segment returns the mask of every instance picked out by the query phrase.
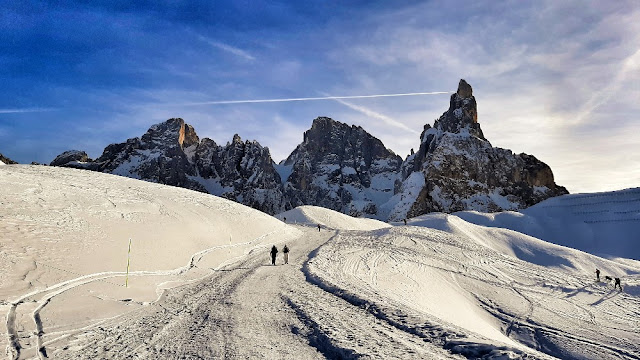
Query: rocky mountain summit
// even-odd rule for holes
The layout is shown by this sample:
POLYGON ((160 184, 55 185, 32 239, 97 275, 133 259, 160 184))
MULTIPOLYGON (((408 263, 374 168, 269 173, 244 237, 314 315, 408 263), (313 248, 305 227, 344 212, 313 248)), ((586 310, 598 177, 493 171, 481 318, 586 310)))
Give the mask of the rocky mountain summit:
POLYGON ((7 165, 12 164, 16 164, 18 163, 4 156, 0 153, 0 165, 7 165))
POLYGON ((94 161, 84 158, 82 151, 66 152, 57 157, 51 165, 74 167, 103 172, 205 192, 230 199, 268 213, 284 211, 280 177, 274 167, 268 149, 253 141, 242 142, 239 136, 235 135, 232 142, 224 146, 217 145, 213 140, 206 138, 200 140, 193 127, 180 118, 172 118, 162 123, 154 125, 140 138, 132 138, 123 143, 107 145, 101 156, 94 161))
POLYGON ((566 189, 555 184, 551 169, 533 156, 525 154, 513 154, 510 150, 493 147, 485 137, 478 122, 477 106, 471 86, 464 80, 460 80, 457 91, 451 95, 449 108, 432 126, 425 124, 418 150, 403 160, 361 127, 348 125, 326 117, 317 117, 303 136, 303 140, 288 157, 278 165, 274 163, 267 148, 254 141, 243 141, 237 134, 227 145, 219 145, 209 138, 199 139, 193 127, 177 117, 152 126, 142 137, 107 146, 101 156, 93 161, 82 151, 71 151, 61 154, 50 165, 68 166, 116 174, 200 191, 227 198, 271 214, 275 214, 302 205, 322 206, 355 216, 366 216, 386 220, 398 220, 434 211, 451 212, 463 210, 496 211, 522 209, 550 197, 566 194, 566 189))
POLYGON ((513 154, 510 150, 493 147, 483 134, 478 121, 477 105, 470 85, 464 80, 460 80, 457 92, 451 95, 449 109, 435 122, 433 127, 426 124, 420 138, 420 146, 418 152, 409 156, 402 165, 402 182, 395 197, 398 202, 391 211, 390 218, 411 217, 434 211, 451 212, 466 210, 475 210, 489 212, 522 209, 548 198, 569 193, 564 187, 555 184, 551 169, 533 156, 525 154, 513 154))
POLYGON ((284 185, 286 198, 291 207, 308 204, 325 207, 355 216, 365 215, 378 216, 378 206, 392 197, 395 182, 403 160, 384 146, 380 140, 374 137, 358 126, 352 126, 324 117, 319 117, 314 120, 311 128, 303 134, 303 141, 281 165, 288 168, 291 174, 284 185))

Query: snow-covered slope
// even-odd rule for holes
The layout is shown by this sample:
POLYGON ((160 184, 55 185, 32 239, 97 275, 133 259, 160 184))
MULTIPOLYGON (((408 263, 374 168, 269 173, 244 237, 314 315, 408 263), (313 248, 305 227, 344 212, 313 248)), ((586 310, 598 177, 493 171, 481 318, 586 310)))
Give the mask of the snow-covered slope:
POLYGON ((368 309, 381 319, 420 336, 441 342, 443 347, 470 357, 495 356, 523 357, 527 354, 544 357, 540 352, 561 358, 638 358, 640 330, 637 326, 637 315, 640 310, 640 263, 625 265, 575 250, 548 243, 510 230, 477 226, 452 215, 436 214, 411 219, 408 225, 368 232, 343 232, 319 249, 306 268, 309 277, 325 289, 357 305, 368 309), (611 283, 595 282, 595 268, 602 270, 602 276, 621 277, 625 292, 614 290, 611 283), (530 349, 541 351, 532 354, 530 349))
POLYGON ((5 163, 1 161, 0 160, 0 165, 5 165, 5 163))
POLYGON ((87 325, 127 310, 121 299, 133 298, 137 301, 154 301, 162 289, 173 287, 209 274, 211 269, 245 254, 252 249, 264 247, 265 254, 272 243, 279 243, 298 236, 299 231, 266 214, 225 199, 180 188, 161 185, 97 172, 55 167, 17 165, 3 166, 0 172, 0 254, 0 309, 8 316, 9 332, 32 328, 34 310, 46 305, 42 320, 46 326, 54 324, 58 331, 87 325), (129 238, 131 242, 129 288, 124 287, 129 238))
POLYGON ((379 220, 364 218, 355 218, 336 211, 314 206, 300 206, 296 208, 277 215, 276 217, 288 223, 308 225, 315 226, 320 225, 326 228, 340 230, 373 230, 390 227, 392 226, 379 220))
POLYGON ((637 240, 640 233, 640 187, 618 191, 588 194, 575 194, 552 198, 519 212, 505 212, 488 214, 476 212, 458 212, 457 216, 470 222, 481 225, 511 229, 550 242, 597 254, 640 260, 640 244, 637 240))
MULTIPOLYGON (((10 358, 56 357, 73 359, 114 358, 287 358, 418 358, 551 359, 637 359, 640 352, 640 263, 632 260, 608 259, 549 243, 513 230, 473 224, 456 215, 427 214, 393 226, 375 220, 354 218, 329 210, 307 205, 273 217, 238 204, 202 193, 95 172, 52 167, 19 165, 1 167, 0 177, 0 233, 0 310, 6 317, 6 335, 0 339, 10 358), (287 266, 280 255, 276 266, 267 265, 269 247, 286 242, 292 252, 287 266), (124 287, 129 239, 131 239, 129 287, 124 287), (623 291, 616 290, 603 276, 621 277, 623 291), (601 269, 602 282, 595 282, 595 268, 601 269)), ((600 202, 604 222, 609 213, 631 211, 618 208, 633 191, 600 202)), ((616 228, 615 236, 631 238, 634 228, 616 228)), ((575 230, 570 226, 553 229, 554 234, 567 236, 575 230)), ((553 216, 569 216, 562 198, 563 210, 553 216)), ((485 219, 491 216, 477 213, 461 213, 485 219)))

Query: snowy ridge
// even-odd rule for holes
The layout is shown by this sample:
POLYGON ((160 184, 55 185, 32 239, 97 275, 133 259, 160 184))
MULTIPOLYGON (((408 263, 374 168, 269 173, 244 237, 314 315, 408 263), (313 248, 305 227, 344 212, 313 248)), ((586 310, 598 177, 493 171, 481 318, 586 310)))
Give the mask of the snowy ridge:
POLYGON ((508 230, 486 228, 468 223, 454 216, 442 214, 411 219, 409 225, 370 232, 342 232, 315 252, 306 267, 307 275, 326 290, 368 309, 380 318, 408 331, 441 343, 453 352, 472 357, 518 357, 529 356, 545 358, 540 352, 560 358, 620 358, 637 359, 638 345, 629 346, 640 334, 635 325, 635 314, 640 308, 640 265, 624 265, 575 250, 551 244, 508 230), (623 277, 626 292, 620 293, 605 283, 595 283, 593 272, 599 267, 604 275, 623 277), (463 344, 460 348, 448 342, 463 344))
POLYGON ((294 209, 276 215, 276 218, 284 221, 285 217, 287 223, 315 226, 320 225, 326 228, 340 230, 374 230, 391 227, 391 225, 378 220, 362 218, 356 218, 331 210, 319 207, 306 205, 308 206, 300 206, 294 209))
POLYGON ((511 229, 550 242, 597 254, 629 258, 640 260, 640 246, 636 241, 640 228, 640 187, 626 190, 589 194, 575 194, 552 198, 519 212, 505 212, 490 214, 475 212, 463 212, 455 213, 458 217, 479 225, 511 229))

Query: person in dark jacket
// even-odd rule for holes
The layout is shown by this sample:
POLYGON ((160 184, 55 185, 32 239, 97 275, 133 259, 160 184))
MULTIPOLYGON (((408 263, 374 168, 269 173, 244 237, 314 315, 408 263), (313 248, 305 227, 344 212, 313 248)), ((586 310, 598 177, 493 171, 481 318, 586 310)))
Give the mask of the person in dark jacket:
POLYGON ((319 233, 321 229, 321 225, 319 224, 317 226, 318 228, 319 233))
POLYGON ((284 259, 284 263, 287 264, 288 264, 288 256, 289 250, 286 244, 285 245, 283 249, 284 259))
POLYGON ((272 265, 275 265, 276 257, 278 250, 275 245, 273 245, 270 252, 272 261, 272 265))
POLYGON ((622 291, 621 282, 620 278, 616 277, 615 279, 614 288, 615 291, 616 285, 618 287, 620 291, 622 291))
POLYGON ((598 269, 596 269, 596 274, 597 282, 600 282, 600 270, 598 269))

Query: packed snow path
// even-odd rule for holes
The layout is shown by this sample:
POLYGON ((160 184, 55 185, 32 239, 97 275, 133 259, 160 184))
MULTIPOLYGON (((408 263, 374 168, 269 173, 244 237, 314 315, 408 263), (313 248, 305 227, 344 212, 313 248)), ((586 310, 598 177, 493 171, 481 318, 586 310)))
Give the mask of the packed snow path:
POLYGON ((102 324, 74 338, 65 349, 54 352, 55 358, 114 358, 263 358, 267 359, 282 358, 300 359, 329 358, 423 358, 437 359, 451 358, 452 354, 435 344, 431 344, 421 337, 401 330, 374 316, 365 309, 355 306, 307 281, 302 269, 312 251, 335 235, 335 231, 320 231, 306 228, 304 237, 288 244, 291 249, 289 264, 284 266, 281 252, 278 257, 276 266, 271 266, 268 249, 255 250, 243 260, 218 271, 210 277, 198 283, 172 290, 162 299, 154 304, 102 324))
POLYGON ((296 359, 347 358, 432 359, 455 358, 552 358, 544 352, 563 358, 601 358, 638 359, 638 329, 633 327, 639 306, 637 296, 612 291, 604 285, 505 256, 477 245, 461 242, 461 238, 436 230, 417 227, 400 227, 370 231, 339 231, 298 226, 304 235, 287 243, 292 251, 287 266, 279 252, 276 266, 271 266, 268 246, 258 246, 239 261, 220 268, 201 281, 170 290, 158 301, 147 305, 131 302, 131 312, 79 331, 65 339, 58 338, 43 344, 54 358, 161 359, 186 358, 287 358, 296 359), (464 295, 470 289, 475 296, 464 295))

